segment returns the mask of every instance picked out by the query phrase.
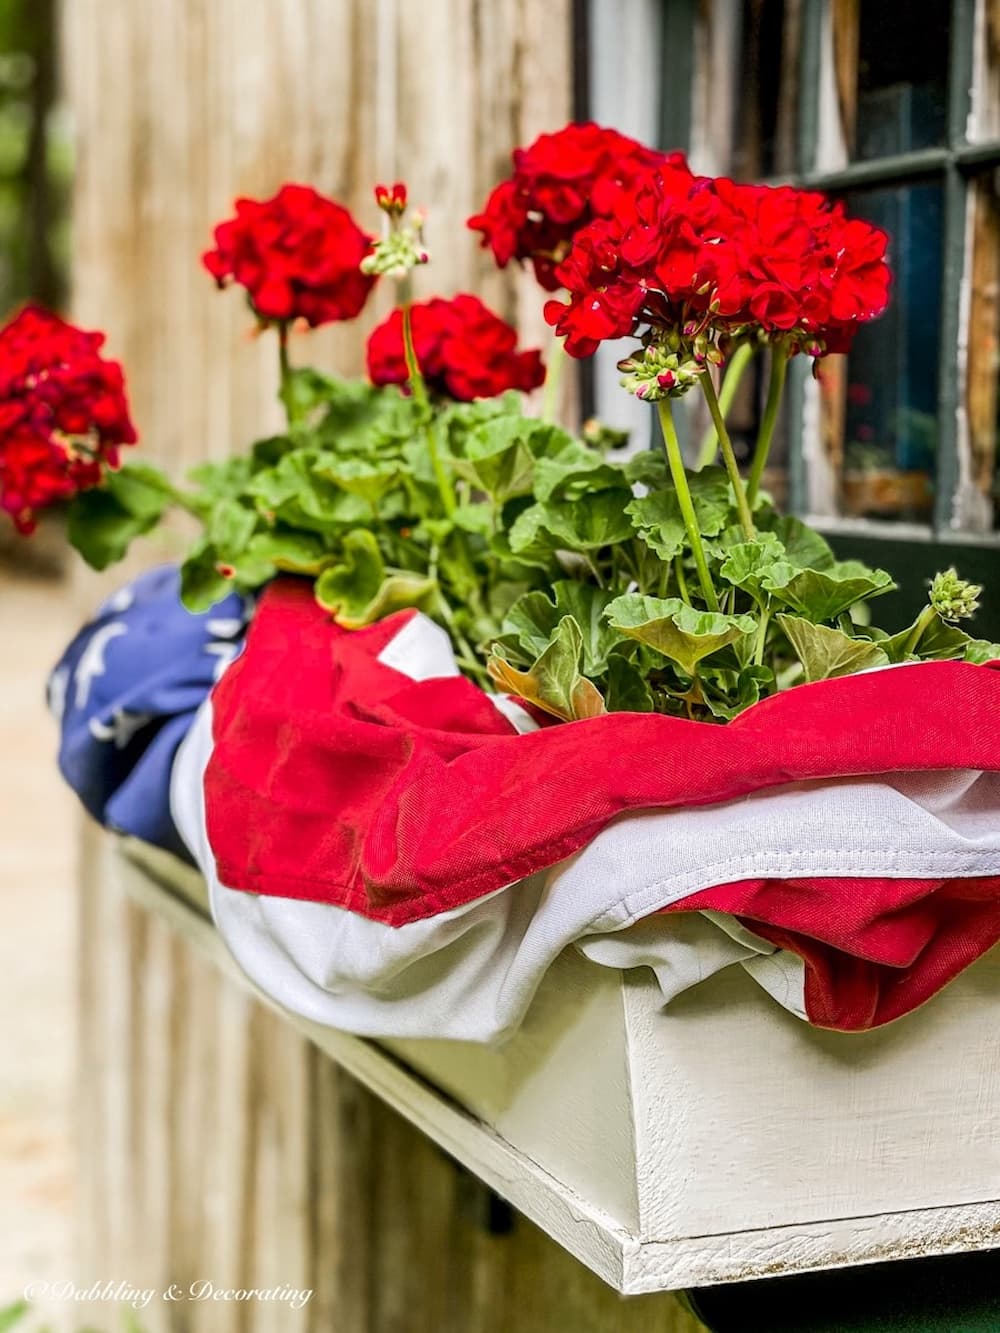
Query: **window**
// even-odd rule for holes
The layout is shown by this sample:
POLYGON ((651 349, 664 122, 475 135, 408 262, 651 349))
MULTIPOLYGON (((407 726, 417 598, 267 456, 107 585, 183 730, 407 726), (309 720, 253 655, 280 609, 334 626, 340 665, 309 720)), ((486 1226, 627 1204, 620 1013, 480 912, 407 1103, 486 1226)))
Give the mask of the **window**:
MULTIPOLYGON (((620 127, 688 150, 694 169, 746 179, 789 180, 824 190, 889 232, 896 290, 888 314, 860 333, 848 358, 825 358, 815 381, 804 358, 798 359, 769 487, 791 507, 860 549, 873 542, 935 545, 927 559, 938 564, 957 558, 940 544, 973 553, 960 560, 964 568, 1000 565, 1000 488, 997 447, 1000 362, 1000 0, 911 0, 904 6, 871 0, 582 0, 577 15, 591 27, 603 25, 600 61, 590 41, 591 114, 612 124, 628 80, 608 66, 616 20, 634 49, 636 24, 659 49, 659 113, 631 105, 632 123, 620 127)), ((764 368, 758 366, 737 399, 736 439, 753 436, 764 368)), ((701 429, 692 395, 691 441, 701 429)), ((604 382, 598 373, 598 408, 605 408, 604 382)))

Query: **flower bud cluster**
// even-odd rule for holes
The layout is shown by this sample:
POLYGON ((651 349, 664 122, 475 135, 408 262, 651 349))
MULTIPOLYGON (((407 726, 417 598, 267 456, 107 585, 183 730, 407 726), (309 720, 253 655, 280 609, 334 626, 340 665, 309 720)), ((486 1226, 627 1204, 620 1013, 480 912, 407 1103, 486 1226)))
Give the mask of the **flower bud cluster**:
POLYGON ((979 606, 978 600, 983 588, 960 578, 955 568, 952 567, 937 574, 931 583, 929 596, 930 604, 942 620, 952 622, 973 617, 979 606))
POLYGON ((382 235, 359 265, 363 274, 382 276, 397 280, 405 279, 413 269, 429 262, 430 256, 423 242, 423 214, 411 211, 409 223, 403 222, 407 204, 407 192, 405 184, 397 183, 390 187, 382 185, 375 186, 376 202, 384 214, 382 235))
POLYGON ((682 340, 672 331, 661 340, 653 340, 635 353, 618 362, 618 370, 622 373, 621 386, 643 401, 653 402, 682 396, 694 385, 710 363, 718 364, 723 359, 717 348, 701 339, 691 342, 682 340))

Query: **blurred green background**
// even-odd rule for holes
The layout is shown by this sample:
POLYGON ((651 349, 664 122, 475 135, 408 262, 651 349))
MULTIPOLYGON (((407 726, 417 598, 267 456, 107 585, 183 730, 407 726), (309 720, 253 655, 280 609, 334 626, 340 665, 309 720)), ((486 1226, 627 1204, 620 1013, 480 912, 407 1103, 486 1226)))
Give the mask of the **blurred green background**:
POLYGON ((69 252, 69 201, 72 164, 72 150, 68 119, 60 103, 57 77, 55 0, 0 0, 0 315, 31 297, 57 310, 65 306, 69 252))

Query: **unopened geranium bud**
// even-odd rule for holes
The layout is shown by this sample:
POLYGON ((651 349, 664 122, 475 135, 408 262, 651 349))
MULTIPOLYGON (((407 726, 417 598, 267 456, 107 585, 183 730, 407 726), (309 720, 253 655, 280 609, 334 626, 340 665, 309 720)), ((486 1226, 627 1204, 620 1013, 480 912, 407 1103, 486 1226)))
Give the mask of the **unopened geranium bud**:
POLYGON ((946 570, 938 573, 931 582, 929 598, 931 606, 943 620, 955 622, 961 619, 971 618, 977 610, 979 605, 978 599, 982 591, 982 587, 961 579, 954 566, 946 570))
POLYGON ((391 216, 398 216, 405 212, 407 201, 407 189, 405 183, 397 182, 391 186, 381 185, 375 185, 375 198, 379 208, 391 216))

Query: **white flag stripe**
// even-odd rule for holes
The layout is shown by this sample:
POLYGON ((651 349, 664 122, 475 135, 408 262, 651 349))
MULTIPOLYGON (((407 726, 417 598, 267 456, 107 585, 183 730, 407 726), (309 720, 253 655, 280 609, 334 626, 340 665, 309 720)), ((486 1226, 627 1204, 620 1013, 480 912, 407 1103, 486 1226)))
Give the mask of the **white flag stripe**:
POLYGON ((237 961, 257 984, 286 1007, 311 1019, 363 1035, 498 1040, 517 1028, 545 971, 563 949, 575 943, 598 964, 620 967, 647 965, 655 970, 666 1000, 721 967, 739 963, 785 1006, 804 1017, 802 960, 767 944, 723 914, 646 918, 689 895, 716 885, 761 877, 951 877, 1000 875, 1000 774, 967 772, 919 773, 793 784, 715 806, 620 815, 582 851, 544 872, 452 911, 394 928, 334 906, 229 890, 219 880, 205 834, 203 776, 211 750, 211 703, 207 702, 181 749, 172 779, 171 804, 177 826, 208 879, 215 921, 237 961))

